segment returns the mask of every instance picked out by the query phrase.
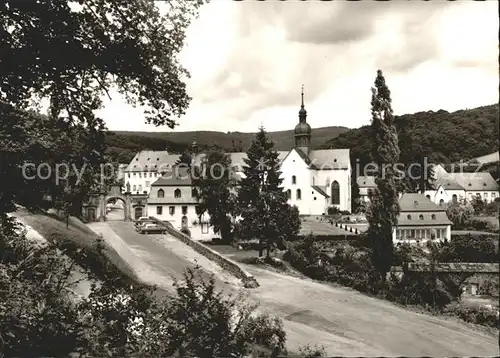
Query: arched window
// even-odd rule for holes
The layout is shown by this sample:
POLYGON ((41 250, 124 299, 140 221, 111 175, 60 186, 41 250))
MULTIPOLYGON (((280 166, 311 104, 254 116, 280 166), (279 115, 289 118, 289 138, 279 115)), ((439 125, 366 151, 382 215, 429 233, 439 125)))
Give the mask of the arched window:
POLYGON ((458 199, 456 194, 453 194, 452 197, 452 201, 453 203, 457 203, 458 199))
POLYGON ((337 181, 333 181, 331 187, 331 204, 334 205, 339 205, 340 203, 340 191, 339 184, 337 181))
POLYGON ((179 198, 181 197, 181 193, 180 189, 176 189, 174 192, 174 196, 175 198, 179 198))
POLYGON ((297 200, 301 200, 301 191, 302 190, 298 189, 296 191, 296 198, 297 200))
POLYGON ((425 219, 424 218, 424 217, 421 213, 419 216, 420 221, 421 220, 425 219))
POLYGON ((288 200, 291 200, 291 194, 292 196, 291 191, 289 188, 287 191, 287 196, 288 200))
POLYGON ((296 176, 294 176, 296 175, 292 176, 292 184, 296 184, 296 176))
POLYGON ((430 195, 426 195, 426 199, 427 197, 430 201, 430 195))
POLYGON ((431 217, 432 220, 436 220, 436 215, 434 214, 432 214, 431 217))
POLYGON ((411 220, 411 216, 409 213, 407 216, 408 221, 409 220, 411 220))
POLYGON ((160 188, 157 192, 157 197, 160 198, 164 198, 164 191, 161 189, 160 188))
POLYGON ((444 204, 444 199, 441 199, 439 203, 439 206, 443 206, 444 204))

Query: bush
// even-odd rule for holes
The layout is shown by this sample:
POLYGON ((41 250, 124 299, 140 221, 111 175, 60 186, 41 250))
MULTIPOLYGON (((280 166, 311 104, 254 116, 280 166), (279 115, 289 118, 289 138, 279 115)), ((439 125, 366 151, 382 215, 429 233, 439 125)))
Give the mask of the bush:
POLYGON ((450 241, 442 242, 439 250, 438 261, 445 262, 460 262, 483 263, 491 263, 498 262, 498 251, 493 238, 488 236, 467 234, 468 235, 453 235, 450 241))
POLYGON ((500 211, 500 201, 496 200, 494 201, 489 203, 485 206, 484 211, 485 214, 491 216, 498 216, 498 215, 500 211))
POLYGON ((486 326, 498 328, 499 326, 499 319, 498 310, 489 309, 485 307, 478 307, 466 306, 462 304, 452 304, 444 309, 444 313, 450 314, 454 316, 458 316, 465 321, 486 326))
POLYGON ((53 246, 36 247, 23 236, 15 234, 5 226, 0 226, 0 340, 4 356, 67 356, 78 353, 82 357, 192 356, 228 356, 241 357, 259 350, 275 356, 285 352, 285 335, 281 320, 255 313, 256 306, 247 304, 242 296, 227 296, 216 290, 214 280, 204 281, 196 271, 187 270, 183 282, 175 282, 177 297, 153 298, 154 289, 137 285, 117 285, 105 274, 99 284, 93 284, 89 298, 73 301, 68 294, 69 286, 68 278, 73 262, 53 246))

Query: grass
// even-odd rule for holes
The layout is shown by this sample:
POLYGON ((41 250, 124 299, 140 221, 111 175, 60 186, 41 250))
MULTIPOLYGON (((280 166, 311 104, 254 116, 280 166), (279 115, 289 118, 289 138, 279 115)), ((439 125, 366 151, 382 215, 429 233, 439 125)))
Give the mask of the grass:
POLYGON ((122 274, 124 279, 136 282, 137 278, 132 268, 108 245, 103 242, 103 253, 107 260, 105 261, 100 258, 97 249, 97 243, 101 238, 88 228, 79 219, 72 217, 69 218, 67 228, 66 219, 59 217, 53 213, 33 213, 29 212, 25 209, 18 209, 16 216, 39 233, 48 241, 55 244, 62 249, 66 249, 68 255, 74 259, 84 268, 89 268, 96 274, 95 270, 99 271, 108 268, 110 263, 114 269, 122 274), (88 262, 82 262, 81 258, 74 257, 71 253, 73 250, 79 248, 84 249, 86 253, 88 262), (91 262, 93 267, 85 267, 91 262))

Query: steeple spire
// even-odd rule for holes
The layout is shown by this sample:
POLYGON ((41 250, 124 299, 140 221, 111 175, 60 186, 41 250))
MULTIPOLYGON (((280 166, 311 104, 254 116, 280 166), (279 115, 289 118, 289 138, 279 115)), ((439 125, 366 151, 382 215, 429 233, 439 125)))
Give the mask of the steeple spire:
POLYGON ((305 109, 304 102, 304 85, 302 85, 301 90, 301 107, 299 111, 299 122, 302 123, 306 122, 307 112, 305 109))

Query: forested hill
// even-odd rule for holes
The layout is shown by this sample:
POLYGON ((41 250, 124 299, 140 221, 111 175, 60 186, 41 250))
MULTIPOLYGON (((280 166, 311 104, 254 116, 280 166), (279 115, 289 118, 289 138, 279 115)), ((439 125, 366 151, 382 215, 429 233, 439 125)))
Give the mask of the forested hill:
MULTIPOLYGON (((156 150, 167 150, 173 153, 180 153, 191 145, 195 138, 200 148, 205 148, 217 144, 229 151, 234 150, 239 150, 241 140, 241 150, 246 151, 255 136, 255 133, 204 131, 180 132, 174 130, 170 132, 134 132, 118 131, 109 133, 107 138, 108 152, 113 158, 123 163, 128 163, 138 151, 147 149, 156 150), (233 150, 233 141, 236 148, 233 150)), ((311 141, 313 147, 320 147, 325 141, 349 130, 348 128, 332 126, 332 127, 313 128, 311 141)), ((269 135, 275 143, 275 147, 279 150, 290 150, 294 145, 294 135, 293 130, 269 132, 269 135)))
MULTIPOLYGON (((423 156, 429 157, 429 162, 442 163, 454 163, 489 154, 498 150, 499 144, 499 109, 498 105, 491 105, 471 109, 461 110, 450 113, 445 110, 421 112, 394 117, 399 136, 399 145, 401 152, 401 161, 408 163, 414 161, 423 156)), ((329 140, 320 147, 325 148, 350 148, 352 162, 359 158, 361 165, 369 160, 370 146, 370 125, 356 129, 352 129, 329 140)))

